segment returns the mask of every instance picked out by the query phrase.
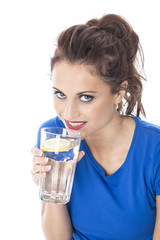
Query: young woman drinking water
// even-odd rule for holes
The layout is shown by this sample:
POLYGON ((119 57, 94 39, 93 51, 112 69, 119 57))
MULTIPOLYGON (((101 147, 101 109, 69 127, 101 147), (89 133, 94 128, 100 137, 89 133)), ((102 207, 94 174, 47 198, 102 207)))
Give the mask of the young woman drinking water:
POLYGON ((92 19, 85 24, 75 25, 62 32, 59 36, 56 50, 51 60, 51 77, 53 84, 54 107, 58 116, 43 123, 38 132, 37 145, 32 150, 34 162, 32 172, 33 179, 37 184, 41 178, 45 178, 50 168, 50 160, 46 158, 40 149, 40 129, 44 127, 55 126, 78 130, 81 134, 82 138, 70 201, 63 205, 42 202, 42 227, 47 240, 58 239, 62 240, 79 239, 90 240, 160 240, 160 128, 141 119, 139 114, 146 115, 141 101, 142 93, 142 84, 143 78, 136 67, 139 60, 136 55, 141 56, 143 66, 143 56, 139 41, 139 37, 125 19, 118 15, 108 14, 99 19, 92 19))

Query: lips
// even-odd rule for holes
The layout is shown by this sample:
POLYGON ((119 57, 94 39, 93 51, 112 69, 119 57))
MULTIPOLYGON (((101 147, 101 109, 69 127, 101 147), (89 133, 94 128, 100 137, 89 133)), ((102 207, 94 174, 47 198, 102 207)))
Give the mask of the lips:
POLYGON ((65 120, 65 122, 67 126, 69 129, 78 130, 82 128, 86 125, 87 122, 85 121, 71 121, 65 120))

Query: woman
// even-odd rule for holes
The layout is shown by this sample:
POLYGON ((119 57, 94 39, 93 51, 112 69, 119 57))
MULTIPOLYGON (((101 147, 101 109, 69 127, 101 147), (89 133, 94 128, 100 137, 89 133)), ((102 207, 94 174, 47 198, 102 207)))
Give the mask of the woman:
MULTIPOLYGON (((40 128, 48 126, 57 126, 78 129, 82 135, 82 139, 70 202, 65 205, 42 203, 42 226, 47 240, 58 239, 116 240, 156 240, 160 239, 160 132, 160 128, 139 119, 140 112, 145 116, 145 112, 141 102, 143 77, 139 73, 136 67, 137 54, 142 52, 137 34, 133 30, 131 26, 120 16, 112 14, 108 14, 99 19, 90 20, 85 24, 72 26, 60 34, 56 51, 51 61, 51 77, 53 81, 54 106, 58 116, 44 123, 40 128)), ((32 172, 34 181, 38 183, 39 179, 45 177, 50 168, 49 161, 40 150, 40 130, 39 130, 36 148, 32 148, 34 166, 32 172)))

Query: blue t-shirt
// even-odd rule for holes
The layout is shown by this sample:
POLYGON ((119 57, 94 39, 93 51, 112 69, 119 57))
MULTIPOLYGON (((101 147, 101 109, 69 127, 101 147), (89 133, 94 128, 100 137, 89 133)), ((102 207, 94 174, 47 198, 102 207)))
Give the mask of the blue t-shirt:
MULTIPOLYGON (((111 175, 106 177, 102 168, 94 158, 89 149, 84 139, 81 142, 80 150, 85 151, 85 156, 77 164, 70 202, 66 204, 70 215, 74 231, 73 238, 75 240, 152 240, 156 215, 156 195, 160 195, 160 127, 154 125, 146 122, 137 117, 133 117, 136 123, 135 130, 131 145, 124 163, 122 165, 116 172, 111 175)), ((62 121, 57 117, 46 122, 40 127, 53 126, 59 126, 64 127, 62 121)), ((37 147, 40 147, 40 130, 38 133, 37 147)))

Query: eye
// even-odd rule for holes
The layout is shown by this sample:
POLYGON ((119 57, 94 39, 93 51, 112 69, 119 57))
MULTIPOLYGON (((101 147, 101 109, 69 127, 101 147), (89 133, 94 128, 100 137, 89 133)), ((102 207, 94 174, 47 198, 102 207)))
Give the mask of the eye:
POLYGON ((81 101, 85 102, 89 102, 95 97, 88 95, 83 95, 81 96, 80 97, 81 101))
POLYGON ((61 92, 56 91, 55 93, 54 91, 54 96, 55 94, 57 98, 60 99, 65 99, 67 97, 61 92))

